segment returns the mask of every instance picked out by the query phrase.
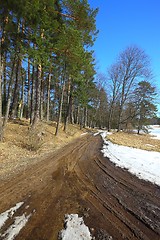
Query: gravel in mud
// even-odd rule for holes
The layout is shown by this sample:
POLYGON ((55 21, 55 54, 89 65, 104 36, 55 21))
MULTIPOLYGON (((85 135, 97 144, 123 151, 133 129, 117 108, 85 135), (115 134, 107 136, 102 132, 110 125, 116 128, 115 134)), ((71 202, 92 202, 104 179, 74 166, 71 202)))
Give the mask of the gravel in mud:
MULTIPOLYGON (((25 227, 23 228, 15 239, 20 240, 57 240, 58 232, 63 229, 64 217, 65 214, 77 213, 79 216, 83 216, 85 224, 89 227, 96 240, 107 239, 119 240, 123 239, 160 240, 160 187, 139 179, 131 174, 127 171, 117 167, 106 158, 104 158, 101 152, 102 144, 102 140, 100 136, 95 136, 88 134, 61 148, 53 154, 30 166, 18 173, 11 176, 7 179, 1 180, 0 185, 0 214, 14 206, 19 202, 25 202, 14 214, 15 216, 24 214, 31 215, 25 227)), ((13 218, 10 218, 1 229, 3 234, 6 230, 13 222, 13 218)))

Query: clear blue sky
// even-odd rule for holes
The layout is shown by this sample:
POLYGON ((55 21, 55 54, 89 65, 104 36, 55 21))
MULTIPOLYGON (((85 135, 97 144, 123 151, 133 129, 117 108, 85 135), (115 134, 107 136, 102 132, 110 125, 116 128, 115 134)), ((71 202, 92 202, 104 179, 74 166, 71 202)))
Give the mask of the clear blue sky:
POLYGON ((99 34, 94 46, 95 53, 98 67, 100 72, 106 73, 106 69, 114 62, 118 54, 131 44, 135 44, 139 47, 143 49, 149 56, 151 60, 151 67, 152 67, 156 82, 160 82, 160 0, 88 0, 92 8, 99 7, 99 12, 97 18, 97 29, 99 29, 99 34))

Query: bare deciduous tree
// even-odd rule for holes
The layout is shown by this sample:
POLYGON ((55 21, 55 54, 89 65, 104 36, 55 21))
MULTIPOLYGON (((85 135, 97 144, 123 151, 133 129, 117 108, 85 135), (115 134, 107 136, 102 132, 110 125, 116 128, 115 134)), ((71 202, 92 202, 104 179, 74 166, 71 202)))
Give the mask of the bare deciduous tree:
POLYGON ((120 69, 118 65, 119 64, 116 64, 112 65, 108 71, 108 77, 110 84, 111 91, 110 96, 111 94, 110 99, 109 109, 108 120, 108 125, 107 127, 108 129, 109 132, 111 128, 111 124, 114 110, 116 101, 118 100, 118 97, 120 94, 121 79, 120 76, 120 69))
POLYGON ((119 96, 118 100, 119 110, 118 115, 117 126, 118 132, 121 128, 121 126, 122 120, 124 107, 133 88, 135 84, 143 79, 144 77, 147 78, 152 75, 151 74, 151 73, 149 65, 149 58, 142 49, 141 49, 136 46, 131 46, 125 49, 120 55, 115 65, 111 67, 109 76, 112 82, 112 96, 110 108, 110 118, 108 126, 110 129, 110 122, 112 117, 113 105, 115 101, 117 96, 119 96))

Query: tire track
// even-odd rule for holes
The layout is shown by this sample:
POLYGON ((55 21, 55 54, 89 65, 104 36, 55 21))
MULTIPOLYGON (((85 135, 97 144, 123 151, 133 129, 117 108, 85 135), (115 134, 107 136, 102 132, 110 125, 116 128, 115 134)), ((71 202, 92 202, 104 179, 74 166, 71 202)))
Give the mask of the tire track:
MULTIPOLYGON (((142 240, 160 240, 160 188, 157 186, 139 179, 126 171, 117 167, 107 159, 103 157, 100 151, 102 147, 102 141, 100 136, 92 136, 88 134, 69 144, 52 155, 48 156, 37 163, 30 166, 21 173, 14 176, 6 181, 0 182, 0 212, 3 212, 12 207, 17 203, 23 201, 24 205, 14 214, 21 215, 26 212, 27 216, 32 213, 26 225, 17 236, 15 240, 56 240, 58 233, 63 227, 64 214, 77 213, 84 217, 85 222, 93 231, 94 236, 97 237, 99 230, 105 231, 116 240, 128 239, 133 240, 139 239, 142 240)), ((11 218, 3 227, 2 234, 6 231, 13 222, 11 218)))

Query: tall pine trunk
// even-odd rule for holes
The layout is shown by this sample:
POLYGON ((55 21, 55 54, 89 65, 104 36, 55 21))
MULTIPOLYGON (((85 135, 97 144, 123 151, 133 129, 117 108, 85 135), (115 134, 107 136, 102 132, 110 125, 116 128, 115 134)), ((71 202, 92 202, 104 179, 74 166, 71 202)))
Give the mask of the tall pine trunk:
POLYGON ((47 110, 46 117, 47 123, 49 121, 50 117, 50 90, 51 78, 51 74, 49 73, 48 77, 47 92, 47 110))
POLYGON ((84 122, 83 127, 85 128, 87 126, 87 122, 88 112, 87 107, 84 107, 84 122))
POLYGON ((74 124, 74 109, 73 100, 73 96, 71 96, 70 103, 70 120, 71 124, 74 124))
POLYGON ((32 84, 31 99, 31 103, 30 118, 30 123, 32 126, 33 122, 34 116, 35 110, 34 112, 35 108, 35 91, 36 93, 35 88, 35 69, 34 64, 33 62, 32 71, 32 84))
POLYGON ((41 85, 40 100, 40 119, 43 120, 44 114, 44 83, 43 74, 41 77, 41 85))
POLYGON ((31 83, 31 79, 30 68, 30 59, 28 59, 28 77, 27 81, 28 79, 27 83, 28 87, 27 98, 27 109, 26 118, 28 119, 30 117, 31 111, 31 85, 30 87, 31 83))
POLYGON ((4 140, 3 139, 4 130, 3 128, 2 111, 2 85, 3 71, 4 65, 3 67, 4 55, 4 47, 6 31, 5 32, 5 27, 8 23, 8 13, 6 13, 6 17, 4 14, 4 19, 2 24, 0 24, 0 31, 2 35, 1 34, 0 43, 0 141, 4 140))
MULTIPOLYGON (((19 97, 19 89, 20 75, 22 67, 21 64, 22 66, 22 58, 20 57, 21 47, 18 43, 18 34, 20 33, 21 25, 20 20, 18 20, 17 27, 17 42, 16 49, 17 61, 16 72, 16 76, 13 95, 13 100, 11 108, 11 118, 16 118, 17 116, 18 105, 19 97)), ((23 27, 22 28, 23 30, 23 27)))
POLYGON ((9 112, 11 103, 12 95, 12 87, 14 79, 13 77, 14 73, 15 65, 15 58, 14 58, 12 66, 11 75, 11 76, 8 88, 8 95, 7 100, 6 111, 3 121, 3 134, 5 129, 5 128, 7 124, 9 116, 9 112))
POLYGON ((84 121, 84 109, 83 107, 80 111, 79 123, 80 125, 80 130, 82 130, 84 121))
POLYGON ((62 114, 63 101, 64 97, 65 85, 65 79, 62 86, 62 92, 61 93, 59 105, 58 116, 57 122, 55 135, 57 136, 58 134, 60 122, 61 122, 62 114))
POLYGON ((13 100, 11 111, 11 118, 16 118, 17 116, 17 111, 19 96, 19 84, 21 65, 21 60, 18 58, 16 70, 16 79, 14 87, 13 100))
POLYGON ((2 104, 3 102, 2 110, 4 116, 6 112, 7 97, 7 80, 6 76, 7 78, 6 67, 6 53, 4 54, 3 65, 3 97, 2 104))
POLYGON ((39 121, 40 117, 40 103, 41 87, 41 83, 42 71, 42 67, 40 63, 37 67, 37 74, 36 89, 35 110, 34 117, 32 125, 32 129, 33 127, 34 129, 39 121))
MULTIPOLYGON (((2 112, 2 83, 3 69, 3 64, 2 55, 2 51, 0 54, 0 141, 4 140, 3 139, 3 127, 2 112)), ((0 44, 1 46, 1 42, 0 44)))
POLYGON ((80 113, 80 109, 79 104, 76 109, 75 107, 74 116, 74 122, 75 124, 79 124, 79 120, 80 116, 79 118, 80 113))
POLYGON ((21 99, 19 107, 19 117, 21 120, 23 116, 24 106, 24 84, 25 86, 24 82, 25 80, 23 75, 22 78, 22 88, 21 99))
POLYGON ((71 83, 69 80, 68 84, 67 99, 67 103, 66 112, 64 120, 64 131, 68 130, 67 129, 67 126, 70 113, 71 109, 71 105, 72 91, 71 83))

